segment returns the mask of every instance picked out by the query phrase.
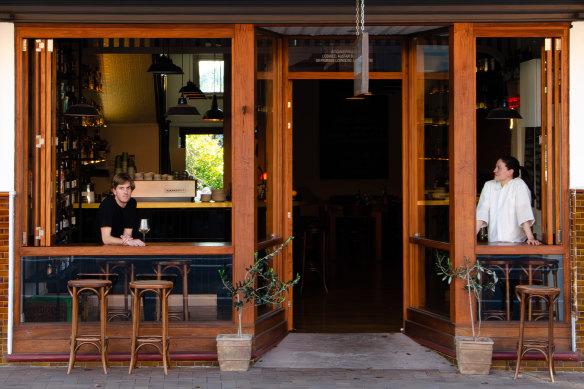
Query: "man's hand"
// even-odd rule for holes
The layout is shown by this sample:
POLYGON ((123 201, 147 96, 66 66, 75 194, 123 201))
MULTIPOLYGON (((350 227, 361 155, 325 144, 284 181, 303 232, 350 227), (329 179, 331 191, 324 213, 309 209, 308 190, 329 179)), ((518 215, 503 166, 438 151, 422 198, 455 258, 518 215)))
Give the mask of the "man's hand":
POLYGON ((131 236, 127 235, 121 235, 120 237, 122 240, 122 245, 132 246, 137 247, 141 247, 145 246, 145 243, 138 239, 133 239, 131 236))

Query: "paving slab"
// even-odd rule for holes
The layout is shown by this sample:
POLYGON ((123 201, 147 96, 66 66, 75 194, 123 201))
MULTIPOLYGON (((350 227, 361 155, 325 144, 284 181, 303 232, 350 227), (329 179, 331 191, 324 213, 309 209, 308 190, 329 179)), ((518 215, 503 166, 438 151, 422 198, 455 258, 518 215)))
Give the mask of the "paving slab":
POLYGON ((308 333, 289 333, 282 342, 261 357, 255 366, 263 368, 300 368, 304 369, 317 368, 390 369, 410 369, 415 366, 419 370, 434 369, 454 372, 457 368, 440 355, 426 347, 420 345, 402 333, 380 333, 364 334, 360 333, 338 334, 308 333))

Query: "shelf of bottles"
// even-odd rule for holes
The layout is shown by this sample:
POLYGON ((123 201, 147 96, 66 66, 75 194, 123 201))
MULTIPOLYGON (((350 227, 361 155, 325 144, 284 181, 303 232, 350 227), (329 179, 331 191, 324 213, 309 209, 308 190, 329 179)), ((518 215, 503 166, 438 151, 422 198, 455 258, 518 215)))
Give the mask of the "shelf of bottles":
POLYGON ((57 72, 56 76, 58 89, 56 119, 57 126, 55 144, 56 167, 55 176, 55 224, 54 241, 58 244, 64 244, 74 242, 77 238, 80 215, 74 210, 74 204, 79 202, 83 187, 90 182, 90 178, 96 167, 105 162, 105 150, 108 146, 101 139, 99 135, 99 129, 105 126, 103 115, 87 117, 67 116, 66 113, 72 104, 77 104, 83 102, 92 105, 101 113, 101 99, 100 94, 102 89, 101 76, 98 65, 87 65, 88 62, 97 62, 90 58, 81 56, 83 42, 79 40, 62 40, 56 45, 57 61, 57 72))

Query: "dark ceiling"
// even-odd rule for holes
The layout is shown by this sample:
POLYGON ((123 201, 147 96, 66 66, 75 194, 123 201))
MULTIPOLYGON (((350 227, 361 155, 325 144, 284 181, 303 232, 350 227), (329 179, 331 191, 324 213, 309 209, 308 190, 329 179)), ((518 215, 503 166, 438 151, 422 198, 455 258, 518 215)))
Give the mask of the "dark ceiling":
MULTIPOLYGON (((16 22, 148 23, 248 23, 271 24, 328 24, 353 23, 355 12, 355 0, 269 0, 264 1, 224 0, 57 0, 0 0, 0 20, 12 20, 16 22)), ((584 19, 584 0, 560 0, 554 1, 520 0, 510 1, 492 0, 487 1, 439 0, 365 0, 366 24, 416 23, 485 22, 526 21, 538 22, 545 21, 570 21, 584 19)))

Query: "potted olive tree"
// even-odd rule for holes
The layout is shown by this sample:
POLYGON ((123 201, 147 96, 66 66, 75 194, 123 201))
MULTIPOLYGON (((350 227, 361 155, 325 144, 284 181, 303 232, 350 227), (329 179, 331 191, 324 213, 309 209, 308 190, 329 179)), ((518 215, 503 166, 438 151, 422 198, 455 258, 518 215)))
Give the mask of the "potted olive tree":
POLYGON ((298 283, 300 275, 289 281, 281 281, 270 266, 268 261, 281 253, 294 237, 290 237, 281 245, 261 258, 256 251, 254 262, 246 271, 244 277, 238 281, 231 281, 231 277, 224 268, 218 271, 224 287, 234 299, 233 304, 238 314, 238 334, 220 334, 216 337, 219 363, 221 371, 246 371, 249 367, 251 356, 252 334, 242 334, 242 317, 243 309, 265 304, 279 305, 285 301, 285 292, 298 283), (245 307, 245 303, 253 304, 245 307))
POLYGON ((467 293, 471 319, 472 333, 472 337, 468 337, 456 336, 456 354, 459 370, 461 374, 489 374, 492 360, 493 339, 485 337, 480 337, 481 321, 481 298, 483 290, 488 290, 494 292, 498 279, 496 274, 493 270, 483 267, 478 260, 472 263, 465 255, 465 264, 459 266, 454 268, 448 256, 443 253, 437 252, 436 257, 436 264, 438 276, 442 276, 443 281, 447 280, 449 285, 453 278, 459 278, 465 282, 464 289, 467 293), (473 303, 471 294, 474 294, 477 304, 477 317, 478 327, 475 332, 475 321, 473 317, 473 303))

